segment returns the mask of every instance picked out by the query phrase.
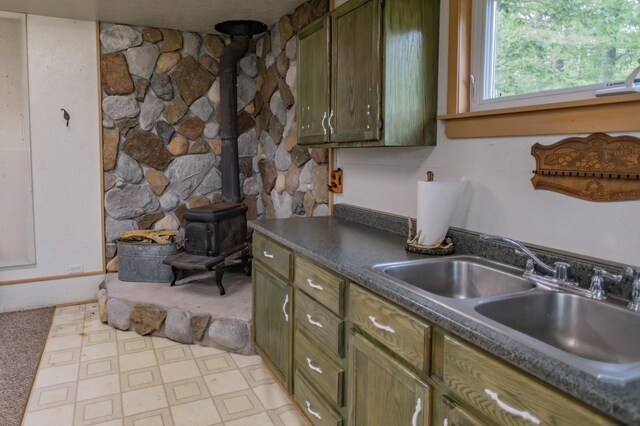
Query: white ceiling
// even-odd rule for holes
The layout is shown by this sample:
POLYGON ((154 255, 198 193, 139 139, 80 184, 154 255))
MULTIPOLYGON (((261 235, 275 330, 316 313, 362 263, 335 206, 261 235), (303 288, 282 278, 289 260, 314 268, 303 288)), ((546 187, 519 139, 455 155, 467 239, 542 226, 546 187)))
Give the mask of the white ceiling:
POLYGON ((214 25, 219 22, 235 19, 248 19, 260 21, 270 26, 282 16, 290 13, 306 0, 0 0, 0 10, 5 11, 81 20, 98 21, 159 28, 167 28, 208 33, 215 33, 214 25))

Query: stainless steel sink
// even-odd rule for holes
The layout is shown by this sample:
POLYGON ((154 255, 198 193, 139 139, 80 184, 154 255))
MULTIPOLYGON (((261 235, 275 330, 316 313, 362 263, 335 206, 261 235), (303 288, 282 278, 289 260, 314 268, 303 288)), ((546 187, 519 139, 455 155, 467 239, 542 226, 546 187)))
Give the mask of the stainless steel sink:
POLYGON ((620 385, 640 379, 640 314, 608 301, 598 301, 585 297, 589 292, 581 288, 554 289, 524 277, 521 269, 473 256, 450 256, 392 263, 378 264, 367 268, 391 282, 443 306, 507 337, 511 341, 517 342, 596 377, 600 380, 620 385))
POLYGON ((516 268, 473 256, 453 256, 444 258, 423 259, 414 261, 374 265, 372 269, 378 273, 432 294, 448 298, 461 299, 468 299, 515 293, 531 289, 535 287, 534 283, 520 276, 521 272, 516 268))
POLYGON ((486 317, 537 340, 576 356, 595 361, 617 364, 622 364, 640 362, 640 317, 635 313, 621 308, 568 293, 547 292, 523 295, 481 303, 475 306, 475 311, 486 317))
POLYGON ((640 378, 640 315, 621 306, 601 301, 597 301, 575 294, 538 289, 530 293, 480 300, 463 308, 468 315, 474 317, 478 322, 543 353, 590 374, 602 381, 622 385, 640 378))

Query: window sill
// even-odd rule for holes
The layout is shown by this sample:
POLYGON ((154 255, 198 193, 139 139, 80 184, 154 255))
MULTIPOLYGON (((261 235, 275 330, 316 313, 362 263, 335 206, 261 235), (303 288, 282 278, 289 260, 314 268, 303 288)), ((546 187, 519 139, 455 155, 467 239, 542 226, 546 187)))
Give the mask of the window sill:
POLYGON ((445 133, 448 138, 460 138, 562 134, 605 132, 619 132, 640 131, 640 94, 631 94, 559 103, 480 111, 455 113, 441 115, 436 118, 445 122, 445 133))

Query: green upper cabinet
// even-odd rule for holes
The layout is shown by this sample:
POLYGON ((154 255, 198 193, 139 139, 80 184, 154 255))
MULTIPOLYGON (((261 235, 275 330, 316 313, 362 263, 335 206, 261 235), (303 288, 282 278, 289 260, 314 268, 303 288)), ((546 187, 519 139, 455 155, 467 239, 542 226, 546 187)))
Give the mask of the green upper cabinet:
POLYGON ((298 143, 324 147, 409 146, 436 145, 437 66, 438 50, 439 0, 349 0, 326 17, 314 22, 300 32, 298 59, 298 115, 299 119, 298 143))
POLYGON ((329 118, 331 142, 357 142, 378 141, 380 137, 381 119, 380 110, 381 96, 380 71, 381 26, 380 22, 381 2, 377 0, 351 0, 334 12, 331 17, 332 50, 331 61, 331 106, 329 118))
POLYGON ((298 107, 297 114, 299 121, 297 133, 299 144, 320 144, 329 142, 329 130, 328 126, 329 104, 329 17, 327 16, 312 23, 299 33, 298 70, 297 80, 299 84, 298 95, 298 107))

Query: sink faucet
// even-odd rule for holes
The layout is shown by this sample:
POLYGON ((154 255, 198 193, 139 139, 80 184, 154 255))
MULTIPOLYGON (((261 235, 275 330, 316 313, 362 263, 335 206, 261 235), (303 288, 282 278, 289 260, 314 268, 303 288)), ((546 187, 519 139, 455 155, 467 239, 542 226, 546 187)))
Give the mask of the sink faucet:
POLYGON ((554 263, 553 268, 542 261, 531 251, 521 243, 517 241, 507 237, 485 234, 481 234, 479 238, 489 241, 497 241, 502 242, 516 249, 516 253, 523 254, 528 257, 527 263, 525 269, 525 275, 535 275, 535 265, 538 265, 542 269, 553 276, 553 279, 565 284, 572 286, 578 285, 577 284, 569 281, 568 274, 570 267, 570 263, 559 261, 554 263))

